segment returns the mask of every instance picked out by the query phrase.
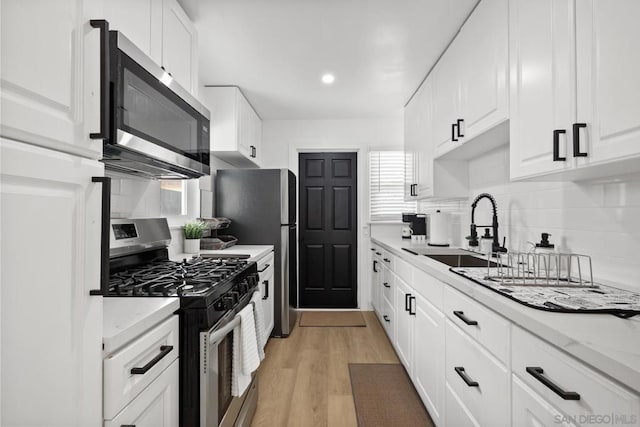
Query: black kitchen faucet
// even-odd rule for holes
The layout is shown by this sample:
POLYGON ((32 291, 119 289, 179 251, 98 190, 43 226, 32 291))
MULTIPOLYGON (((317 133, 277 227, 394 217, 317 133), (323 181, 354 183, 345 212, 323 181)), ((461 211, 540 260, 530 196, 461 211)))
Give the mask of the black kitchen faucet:
POLYGON ((495 199, 493 196, 487 193, 480 193, 475 199, 471 205, 472 209, 471 218, 471 232, 469 246, 475 247, 479 246, 477 230, 477 227, 490 227, 487 225, 483 225, 477 226, 475 223, 475 210, 478 203, 481 199, 485 198, 489 199, 492 205, 493 212, 492 221, 493 240, 492 247, 492 252, 507 252, 507 250, 504 246, 504 242, 502 247, 499 242, 498 229, 497 206, 495 199))

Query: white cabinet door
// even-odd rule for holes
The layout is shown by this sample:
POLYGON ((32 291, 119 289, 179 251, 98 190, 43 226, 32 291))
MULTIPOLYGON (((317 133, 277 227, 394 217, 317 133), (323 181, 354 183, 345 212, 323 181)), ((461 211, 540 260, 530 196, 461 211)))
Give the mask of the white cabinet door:
POLYGON ((621 159, 640 156, 640 27, 637 23, 640 19, 640 3, 636 0, 582 0, 576 2, 576 35, 578 122, 582 122, 588 126, 583 129, 578 129, 580 141, 580 151, 587 153, 587 157, 580 158, 580 163, 586 166, 621 159))
POLYGON ((247 158, 251 158, 251 151, 252 139, 254 135, 252 128, 254 121, 253 117, 254 113, 249 103, 239 90, 237 91, 238 131, 238 151, 247 158))
POLYGON ((413 373, 413 382, 429 413, 436 425, 444 425, 444 400, 445 374, 444 370, 445 346, 445 330, 444 325, 445 319, 444 315, 422 296, 416 293, 411 308, 415 315, 412 340, 413 344, 413 358, 414 362, 413 373))
POLYGON ((417 135, 417 129, 419 126, 418 96, 420 89, 418 91, 404 109, 404 153, 405 157, 404 172, 404 200, 409 201, 415 197, 416 174, 415 173, 416 163, 415 159, 416 155, 415 151, 417 135))
POLYGON ((402 280, 396 277, 396 290, 395 303, 396 321, 397 325, 394 345, 400 360, 410 377, 412 376, 412 366, 413 362, 412 353, 413 327, 413 316, 410 314, 409 305, 413 290, 402 280))
POLYGON ((521 381, 516 375, 512 375, 512 425, 526 427, 545 427, 560 426, 567 427, 576 425, 570 419, 564 415, 521 381))
POLYGON ((135 1, 127 0, 109 0, 104 2, 104 18, 109 22, 111 30, 120 31, 141 50, 151 58, 159 65, 162 65, 162 26, 163 4, 163 0, 139 0, 135 1))
POLYGON ((507 81, 508 71, 508 0, 483 0, 478 6, 462 28, 456 42, 459 46, 459 75, 461 87, 461 107, 460 111, 462 142, 466 142, 509 118, 507 81))
POLYGON ((372 246, 371 251, 371 287, 372 305, 375 312, 380 312, 380 272, 380 262, 376 254, 377 248, 372 246))
POLYGON ((92 176, 104 176, 104 166, 97 161, 82 158, 0 138, 1 244, 2 261, 1 278, 2 285, 1 306, 2 319, 1 342, 1 383, 2 395, 0 424, 8 426, 21 425, 100 426, 102 421, 102 297, 90 296, 89 291, 100 288, 101 184, 92 183, 92 176))
POLYGON ((115 417, 111 420, 105 421, 104 426, 109 427, 135 426, 138 427, 177 427, 179 422, 179 360, 175 360, 172 364, 141 393, 115 417))
POLYGON ((197 96, 198 75, 197 74, 198 63, 197 52, 197 34, 193 25, 176 0, 163 0, 162 31, 162 65, 169 74, 182 86, 196 96, 197 96))
POLYGON ((416 95, 416 100, 418 113, 416 136, 413 146, 414 158, 414 171, 417 197, 420 199, 434 195, 434 182, 432 124, 432 99, 433 93, 431 80, 426 80, 416 95))
POLYGON ((460 118, 460 90, 458 74, 459 48, 457 39, 455 39, 433 70, 431 75, 433 89, 432 104, 433 119, 432 127, 435 158, 459 146, 458 129, 453 126, 460 118))
POLYGON ((541 175, 573 168, 574 163, 570 143, 571 131, 568 127, 575 121, 575 103, 573 51, 574 0, 510 0, 509 16, 510 84, 510 176, 515 179, 541 175), (559 157, 567 159, 554 162, 554 137, 557 141, 559 157))
POLYGON ((100 94, 99 55, 99 30, 90 27, 89 19, 101 16, 102 11, 93 0, 28 1, 3 0, 0 26, 2 59, 0 69, 0 100, 2 113, 0 120, 0 136, 96 159, 101 158, 103 141, 89 139, 90 133, 99 131, 100 94))
POLYGON ((264 320, 266 336, 270 336, 274 326, 274 275, 273 256, 271 256, 271 265, 265 269, 265 271, 260 273, 260 291, 262 296, 264 320))

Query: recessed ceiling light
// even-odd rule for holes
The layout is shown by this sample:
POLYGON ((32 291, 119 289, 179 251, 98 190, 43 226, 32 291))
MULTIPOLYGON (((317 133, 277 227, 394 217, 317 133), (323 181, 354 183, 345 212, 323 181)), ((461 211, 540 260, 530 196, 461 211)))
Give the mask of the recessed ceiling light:
POLYGON ((334 75, 330 74, 327 73, 322 76, 322 82, 325 84, 332 84, 335 80, 335 79, 334 75))

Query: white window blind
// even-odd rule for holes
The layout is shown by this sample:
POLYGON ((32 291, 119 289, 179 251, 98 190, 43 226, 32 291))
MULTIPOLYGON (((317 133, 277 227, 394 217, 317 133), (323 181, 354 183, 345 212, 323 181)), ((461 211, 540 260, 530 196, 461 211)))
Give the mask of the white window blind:
POLYGON ((415 212, 417 207, 416 201, 404 202, 404 191, 405 157, 403 151, 370 151, 370 221, 400 221, 402 212, 415 212))

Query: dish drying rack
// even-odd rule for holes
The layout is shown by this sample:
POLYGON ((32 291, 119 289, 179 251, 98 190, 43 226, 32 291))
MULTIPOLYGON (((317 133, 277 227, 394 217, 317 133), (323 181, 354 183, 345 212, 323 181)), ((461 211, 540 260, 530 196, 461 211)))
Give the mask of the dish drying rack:
POLYGON ((600 287, 593 281, 592 261, 590 256, 572 253, 528 252, 509 252, 507 253, 494 253, 495 267, 489 261, 487 269, 487 279, 498 282, 505 286, 565 287, 576 288, 596 288, 600 287))

